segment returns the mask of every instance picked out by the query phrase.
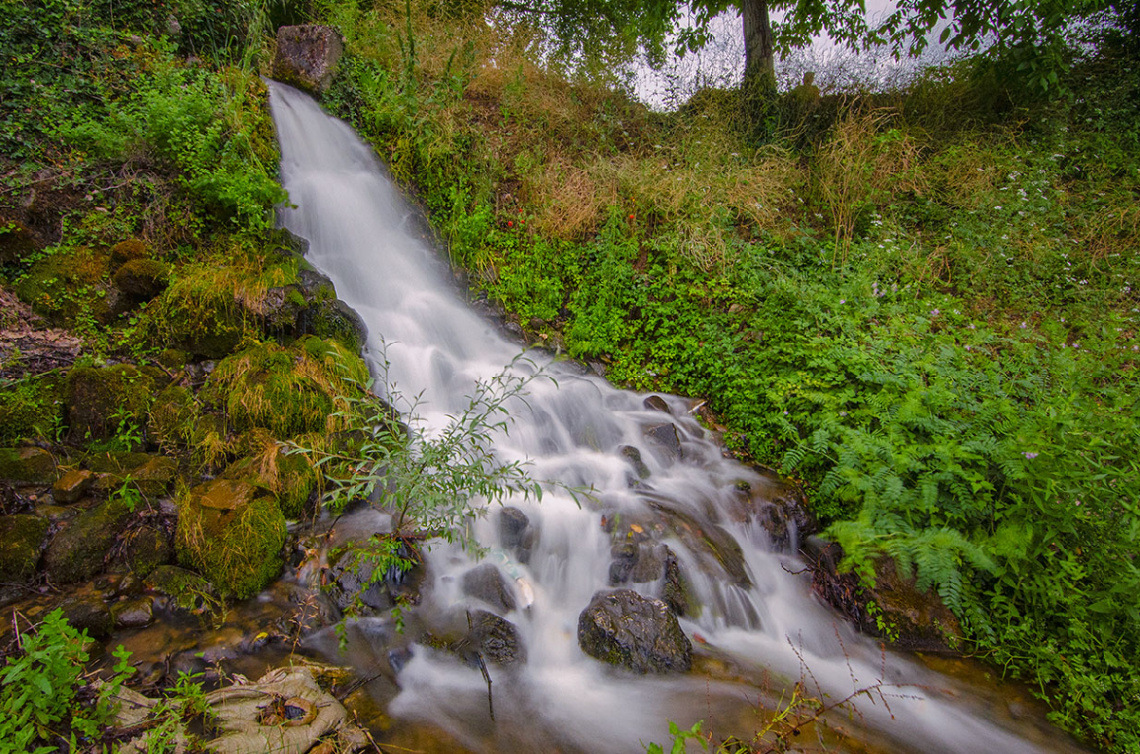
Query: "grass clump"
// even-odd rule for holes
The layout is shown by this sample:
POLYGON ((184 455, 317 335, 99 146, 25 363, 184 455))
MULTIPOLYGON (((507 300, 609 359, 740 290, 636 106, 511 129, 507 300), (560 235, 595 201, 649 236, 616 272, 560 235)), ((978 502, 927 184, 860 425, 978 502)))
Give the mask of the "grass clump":
POLYGON ((271 342, 262 342, 251 345, 220 362, 203 390, 202 398, 222 407, 231 426, 240 431, 258 427, 269 430, 275 437, 286 438, 312 432, 336 432, 343 428, 343 420, 337 413, 347 408, 346 396, 356 395, 367 380, 367 372, 362 361, 337 343, 308 336, 287 347, 271 342))

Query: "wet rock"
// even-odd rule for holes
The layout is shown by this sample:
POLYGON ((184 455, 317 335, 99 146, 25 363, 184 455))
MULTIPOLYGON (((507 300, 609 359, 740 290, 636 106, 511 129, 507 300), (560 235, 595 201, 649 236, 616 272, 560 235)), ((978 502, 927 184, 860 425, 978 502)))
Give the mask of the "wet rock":
POLYGON ((622 541, 614 544, 611 548, 611 561, 609 573, 609 584, 613 586, 628 583, 639 558, 640 548, 637 543, 630 541, 622 541))
POLYGON ((502 612, 508 612, 515 609, 517 603, 513 591, 507 583, 498 567, 491 563, 483 563, 468 571, 463 575, 462 582, 463 590, 466 595, 483 601, 502 612))
POLYGON ((662 591, 662 598, 674 613, 680 616, 686 616, 693 612, 694 601, 676 555, 670 549, 665 547, 665 573, 662 591))
POLYGON ((118 603, 111 608, 111 613, 116 627, 121 629, 128 628, 139 628, 150 624, 153 619, 153 600, 147 597, 118 603))
POLYGON ((64 474, 60 479, 55 482, 52 488, 53 497, 56 502, 65 505, 77 502, 90 488, 95 478, 95 474, 89 470, 73 469, 64 474))
POLYGON ((578 630, 579 645, 585 653, 602 661, 640 673, 687 672, 692 665, 692 645, 678 624, 676 616, 662 600, 647 598, 627 588, 610 592, 599 592, 579 617, 578 630))
POLYGON ((55 583, 70 583, 88 579, 102 571, 105 559, 119 536, 125 529, 131 514, 129 507, 120 500, 104 502, 78 515, 70 521, 62 531, 53 538, 45 554, 45 566, 49 579, 55 583))
POLYGON ((652 425, 644 430, 644 437, 667 454, 671 459, 676 460, 682 457, 682 450, 678 433, 675 425, 671 423, 652 425))
POLYGON ((643 405, 646 409, 664 412, 667 413, 671 413, 667 403, 660 395, 648 395, 643 401, 643 405))
POLYGON ((526 653, 516 626, 510 622, 492 613, 480 610, 470 612, 471 629, 470 634, 471 644, 476 647, 486 661, 497 664, 509 666, 525 663, 526 653))
POLYGON ((372 564, 366 561, 351 563, 351 558, 343 557, 331 567, 332 579, 329 594, 337 608, 343 612, 358 615, 373 615, 390 608, 395 604, 384 579, 370 583, 374 568, 372 564))
POLYGON ((51 484, 56 477, 56 462, 51 453, 41 448, 40 447, 0 448, 0 479, 27 484, 51 484))
POLYGON ((529 562, 535 538, 535 531, 528 518, 521 510, 512 506, 506 506, 501 509, 499 523, 500 540, 504 549, 512 553, 519 562, 525 564, 529 562))
POLYGON ((791 481, 769 470, 756 467, 760 477, 738 483, 738 502, 730 510, 730 514, 737 522, 755 521, 765 529, 776 547, 782 549, 795 549, 803 538, 815 533, 818 529, 818 524, 809 509, 803 491, 791 481))
POLYGON ((0 516, 0 584, 23 584, 29 581, 35 573, 50 524, 48 519, 26 514, 0 516))
POLYGON ((65 599, 58 606, 68 621, 75 629, 87 631, 88 635, 93 638, 102 638, 109 635, 114 625, 114 621, 109 608, 101 598, 92 594, 82 594, 65 599))
POLYGON ((335 68, 343 52, 343 43, 339 32, 329 26, 313 25, 280 27, 277 36, 277 49, 273 64, 273 78, 312 93, 324 92, 331 83, 335 68))
POLYGON ((639 480, 646 480, 650 475, 650 471, 643 461, 640 450, 634 446, 624 445, 620 449, 621 455, 629 462, 633 469, 639 480))

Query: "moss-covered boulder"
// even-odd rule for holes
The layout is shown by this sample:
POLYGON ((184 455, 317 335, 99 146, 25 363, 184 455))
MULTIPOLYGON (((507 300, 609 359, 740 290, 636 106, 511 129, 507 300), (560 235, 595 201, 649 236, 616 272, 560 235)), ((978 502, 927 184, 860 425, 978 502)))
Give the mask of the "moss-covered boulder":
POLYGON ((145 426, 147 412, 156 390, 156 380, 151 372, 130 364, 123 364, 107 367, 78 367, 72 370, 68 377, 66 398, 70 438, 77 442, 108 438, 133 426, 139 428, 145 426))
POLYGON ((343 428, 343 420, 334 414, 349 407, 344 397, 359 394, 368 376, 364 363, 356 354, 335 343, 307 336, 288 347, 269 342, 253 345, 227 358, 218 364, 201 393, 202 398, 224 409, 231 426, 240 431, 258 427, 265 428, 278 437, 285 438, 308 432, 335 432, 343 428))
POLYGON ((299 331, 304 334, 311 334, 323 339, 336 341, 353 353, 361 352, 367 337, 367 329, 359 314, 340 299, 331 299, 312 304, 301 312, 299 320, 299 331))
POLYGON ((140 577, 146 577, 158 567, 172 563, 176 556, 172 540, 167 531, 162 527, 148 523, 135 529, 125 538, 123 550, 123 564, 133 573, 140 577))
POLYGON ((306 455, 296 453, 290 454, 279 444, 274 442, 265 447, 260 454, 240 459, 230 464, 220 476, 230 479, 244 479, 276 496, 281 512, 289 519, 296 519, 303 515, 317 485, 317 475, 306 455))
POLYGON ((53 253, 36 262, 15 287, 17 294, 39 314, 59 323, 73 323, 81 316, 90 316, 101 322, 109 322, 110 312, 106 299, 109 286, 110 264, 109 254, 84 247, 74 248, 59 248, 53 253))
POLYGON ((113 280, 120 292, 132 303, 143 303, 156 297, 169 285, 170 269, 162 262, 150 259, 134 259, 125 263, 115 272, 113 280))
POLYGON ((232 352, 246 333, 253 329, 246 312, 232 294, 223 287, 214 287, 203 274, 175 279, 146 309, 144 328, 153 342, 165 346, 172 346, 203 358, 219 359, 232 352))
POLYGON ((98 474, 92 486, 94 492, 106 495, 125 487, 138 491, 147 501, 154 501, 169 491, 178 473, 177 462, 172 458, 165 456, 131 452, 125 453, 106 452, 93 454, 87 458, 87 465, 98 474))
POLYGON ((145 259, 150 256, 148 248, 144 241, 136 238, 131 238, 120 242, 114 245, 111 250, 111 260, 114 265, 122 265, 131 261, 145 259))
POLYGON ((50 524, 48 519, 33 515, 21 515, 0 516, 0 584, 22 584, 27 582, 35 573, 50 524))
POLYGON ((49 451, 36 447, 20 447, 18 448, 0 448, 0 479, 26 484, 51 484, 57 477, 56 460, 49 451))
POLYGON ((217 587, 223 595, 244 598, 257 593, 279 574, 283 563, 281 553, 286 535, 285 520, 274 498, 266 495, 249 481, 217 479, 195 487, 179 504, 179 520, 176 535, 176 546, 179 562, 198 571, 217 587))
POLYGON ((675 615, 663 601, 645 597, 629 589, 621 589, 611 592, 598 592, 579 617, 578 630, 579 645, 586 654, 608 663, 624 667, 639 673, 688 672, 692 662, 692 650, 691 643, 680 627, 675 615))
POLYGON ((125 529, 132 514, 130 507, 123 500, 113 499, 104 502, 76 516, 52 540, 44 556, 46 569, 49 577, 54 583, 69 583, 86 580, 101 572, 106 558, 125 529))

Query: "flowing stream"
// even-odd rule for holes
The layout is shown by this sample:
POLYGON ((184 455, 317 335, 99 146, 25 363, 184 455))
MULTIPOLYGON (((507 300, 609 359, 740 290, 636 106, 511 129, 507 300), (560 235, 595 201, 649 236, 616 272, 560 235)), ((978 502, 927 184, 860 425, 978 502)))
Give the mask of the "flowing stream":
MULTIPOLYGON (((808 751, 820 736, 845 751, 1004 752, 1077 751, 1064 737, 983 690, 974 690, 860 636, 813 596, 794 548, 776 548, 756 513, 779 484, 729 459, 694 419, 685 399, 621 391, 573 364, 531 354, 545 374, 529 384, 525 404, 518 400, 510 431, 495 447, 505 461, 530 459, 532 477, 595 490, 582 504, 555 488, 539 502, 515 500, 535 535, 525 555, 503 544, 497 511, 476 524, 475 534, 514 592, 515 608, 499 612, 517 627, 527 654, 525 663, 510 669, 492 665, 494 720, 489 713, 487 685, 481 673, 452 653, 414 645, 401 662, 391 662, 394 681, 382 703, 395 728, 404 725, 435 730, 453 746, 477 752, 639 752, 652 740, 668 746, 668 720, 686 728, 701 718, 718 732, 749 736, 755 708, 789 700, 794 682, 834 703, 861 688, 881 686, 831 714, 827 724, 800 738, 808 751), (679 621, 695 647, 695 669, 687 674, 635 675, 590 658, 577 645, 578 617, 595 593, 609 589, 614 536, 654 535, 644 548, 673 551, 695 609, 679 621), (701 545, 711 538, 722 542, 718 550, 701 545)), ((368 356, 389 361, 388 381, 405 394, 422 393, 421 413, 428 427, 439 427, 464 408, 477 380, 489 380, 510 365, 521 349, 463 303, 421 225, 368 146, 345 124, 326 115, 312 99, 288 87, 271 82, 271 102, 282 150, 282 179, 291 203, 280 213, 284 226, 311 243, 307 259, 335 282, 338 295, 359 313, 369 327, 368 356)), ((476 564, 461 548, 441 544, 430 547, 423 614, 440 616, 485 605, 464 593, 462 576, 476 564)), ((362 663, 384 651, 368 645, 368 636, 391 636, 390 618, 374 618, 372 629, 353 631, 349 656, 362 663)), ((661 596, 664 578, 623 585, 653 597, 661 596)))

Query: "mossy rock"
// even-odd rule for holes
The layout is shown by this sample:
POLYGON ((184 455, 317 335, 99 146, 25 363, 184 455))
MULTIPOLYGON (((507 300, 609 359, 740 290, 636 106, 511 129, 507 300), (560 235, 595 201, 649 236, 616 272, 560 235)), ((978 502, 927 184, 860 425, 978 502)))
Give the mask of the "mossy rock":
POLYGON ((230 425, 239 431, 260 427, 266 429, 275 436, 285 438, 308 432, 334 432, 343 428, 343 420, 335 414, 349 407, 344 396, 359 395, 368 377, 367 369, 360 357, 337 344, 308 336, 287 347, 270 342, 259 343, 229 357, 218 364, 201 393, 202 398, 224 409, 230 425))
POLYGON ((202 609, 217 600, 215 590, 209 582, 197 573, 172 565, 160 565, 151 571, 145 578, 145 587, 167 598, 170 606, 179 610, 194 611, 202 609))
POLYGON ((279 506, 287 519, 296 519, 305 514, 307 505, 317 485, 317 475, 310 462, 303 454, 287 454, 282 447, 269 447, 257 456, 242 458, 230 464, 220 476, 229 479, 245 479, 276 496, 279 506))
POLYGON ((111 250, 111 257, 113 264, 120 265, 136 260, 147 259, 150 255, 147 245, 141 240, 136 238, 132 238, 120 242, 114 245, 111 250))
POLYGON ((125 538, 123 558, 130 571, 144 578, 159 567, 171 563, 175 558, 176 553, 172 542, 166 531, 156 526, 147 525, 134 530, 125 538))
POLYGON ((35 312, 57 323, 70 324, 86 314, 101 322, 110 322, 111 314, 107 299, 110 269, 109 254, 84 247, 71 249, 61 249, 35 263, 25 276, 15 287, 17 295, 30 304, 35 312))
POLYGON ((120 500, 108 500, 76 516, 51 542, 45 554, 45 565, 49 578, 55 583, 71 583, 89 579, 102 571, 105 559, 126 527, 132 513, 128 505, 120 500))
POLYGON ((55 459, 49 451, 35 447, 20 447, 18 448, 0 448, 0 479, 27 484, 51 484, 58 476, 55 459))
POLYGON ((199 414, 198 407, 191 390, 181 385, 169 385, 158 394, 150 408, 147 421, 147 431, 149 439, 164 449, 170 451, 186 447, 192 443, 199 414))
POLYGON ((127 261, 114 274, 114 282, 117 288, 134 303, 146 302, 158 296, 169 285, 170 271, 166 264, 156 260, 143 258, 127 261))
POLYGON ((0 443, 13 443, 23 439, 38 438, 55 439, 64 422, 64 403, 66 379, 63 375, 54 372, 37 376, 30 376, 15 382, 5 389, 0 390, 0 443))
POLYGON ((223 596, 245 598, 257 593, 279 574, 283 564, 282 555, 286 532, 285 519, 274 498, 262 494, 252 483, 241 480, 216 479, 196 487, 180 502, 176 544, 179 562, 198 571, 217 587, 223 596))
POLYGON ((146 415, 156 389, 156 381, 150 372, 129 363, 107 367, 81 367, 71 370, 67 385, 67 402, 70 436, 73 441, 80 441, 110 438, 130 423, 145 427, 146 415))
POLYGON ((301 334, 310 334, 326 340, 334 340, 355 354, 361 351, 367 339, 367 329, 359 314, 340 299, 330 299, 315 303, 301 313, 299 326, 301 334))
POLYGON ((177 476, 178 470, 177 461, 167 456, 139 453, 107 453, 95 454, 88 457, 87 464, 93 470, 98 472, 98 476, 91 488, 94 492, 105 495, 114 492, 129 483, 148 500, 152 501, 167 493, 177 476))
POLYGON ((23 584, 30 580, 35 573, 50 524, 49 520, 38 516, 22 515, 0 516, 0 584, 23 584))
POLYGON ((212 287, 200 277, 176 279, 147 306, 143 324, 150 339, 157 344, 176 347, 193 355, 209 359, 219 359, 232 352, 252 326, 246 321, 250 318, 231 293, 220 287, 212 287))

